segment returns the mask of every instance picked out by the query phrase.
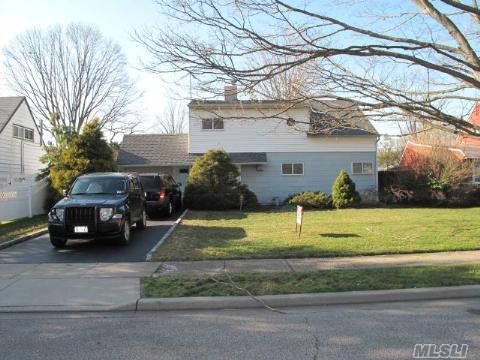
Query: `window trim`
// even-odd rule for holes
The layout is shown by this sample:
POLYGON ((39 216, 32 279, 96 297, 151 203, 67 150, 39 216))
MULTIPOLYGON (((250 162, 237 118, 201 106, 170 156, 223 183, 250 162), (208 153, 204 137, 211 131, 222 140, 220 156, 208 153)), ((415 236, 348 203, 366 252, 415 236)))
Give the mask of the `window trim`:
POLYGON ((212 117, 214 118, 201 118, 201 130, 204 131, 223 131, 225 130, 225 126, 224 119, 220 118, 216 118, 212 117), (222 122, 223 127, 218 129, 214 128, 215 119, 216 120, 221 120, 222 122), (205 128, 204 129, 203 124, 205 120, 207 120, 211 121, 211 128, 205 128))
POLYGON ((21 125, 15 124, 13 124, 12 130, 12 134, 13 138, 17 139, 31 142, 35 142, 35 133, 34 129, 26 127, 21 125), (26 130, 31 131, 32 135, 32 139, 26 138, 25 136, 25 132, 26 130), (18 128, 20 131, 21 129, 21 136, 16 136, 15 133, 15 128, 18 128))
POLYGON ((476 169, 477 165, 476 163, 479 162, 479 167, 480 165, 480 160, 476 159, 475 158, 472 162, 472 184, 480 184, 480 180, 476 180, 476 178, 480 179, 480 174, 477 175, 476 169))
POLYGON ((304 176, 304 162, 286 162, 280 164, 280 174, 283 176, 304 176), (297 174, 293 173, 293 166, 296 164, 301 164, 302 166, 302 172, 301 174, 297 174), (292 172, 291 174, 287 174, 283 173, 283 165, 292 165, 292 172))
POLYGON ((352 175, 365 175, 369 176, 374 175, 374 162, 372 161, 352 161, 351 164, 351 171, 352 175), (358 163, 362 164, 362 173, 354 172, 354 164, 358 164, 358 163), (369 173, 365 173, 364 170, 364 164, 370 164, 371 166, 372 171, 369 173))

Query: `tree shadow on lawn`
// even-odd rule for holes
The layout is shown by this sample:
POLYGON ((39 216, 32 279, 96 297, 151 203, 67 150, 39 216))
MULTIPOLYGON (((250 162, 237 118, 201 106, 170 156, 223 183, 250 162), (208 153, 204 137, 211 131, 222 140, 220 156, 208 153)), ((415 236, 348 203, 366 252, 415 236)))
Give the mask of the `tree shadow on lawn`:
POLYGON ((319 234, 321 237, 338 238, 346 238, 361 237, 361 236, 355 233, 323 233, 319 234))
MULTIPOLYGON (((243 227, 206 226, 182 224, 166 242, 166 246, 159 249, 159 256, 166 260, 203 260, 212 259, 281 258, 297 258, 343 256, 359 255, 357 251, 351 251, 344 249, 334 249, 322 246, 321 242, 315 244, 301 243, 293 231, 290 243, 279 243, 273 241, 269 244, 264 242, 246 241, 247 233, 243 227)), ((339 237, 338 241, 349 241, 350 237, 361 237, 356 234, 322 234, 331 237, 339 237)))
POLYGON ((248 213, 242 211, 236 210, 214 211, 203 211, 191 210, 186 217, 190 220, 207 220, 205 221, 212 220, 239 220, 244 219, 248 217, 248 213))

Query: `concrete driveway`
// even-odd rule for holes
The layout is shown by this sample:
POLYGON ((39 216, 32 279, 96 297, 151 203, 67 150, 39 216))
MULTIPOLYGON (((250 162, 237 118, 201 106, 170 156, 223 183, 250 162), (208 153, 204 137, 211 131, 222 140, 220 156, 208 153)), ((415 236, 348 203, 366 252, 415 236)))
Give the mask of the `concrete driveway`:
POLYGON ((157 243, 181 213, 179 213, 168 219, 149 219, 147 229, 142 231, 132 228, 132 234, 131 243, 127 246, 123 246, 117 245, 111 241, 104 241, 100 242, 89 240, 70 240, 65 249, 56 249, 50 244, 48 234, 16 245, 0 251, 0 264, 9 264, 18 263, 29 264, 52 263, 95 263, 140 262, 145 261, 145 256, 153 246, 157 243))

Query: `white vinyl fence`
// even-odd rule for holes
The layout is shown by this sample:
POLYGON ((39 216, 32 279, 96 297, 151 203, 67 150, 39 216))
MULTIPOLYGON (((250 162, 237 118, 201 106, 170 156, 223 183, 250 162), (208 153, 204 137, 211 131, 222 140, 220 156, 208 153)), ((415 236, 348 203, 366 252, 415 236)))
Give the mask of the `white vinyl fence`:
POLYGON ((0 221, 32 216, 44 213, 44 205, 47 194, 47 183, 45 179, 37 182, 35 180, 35 176, 15 175, 0 175, 0 221))

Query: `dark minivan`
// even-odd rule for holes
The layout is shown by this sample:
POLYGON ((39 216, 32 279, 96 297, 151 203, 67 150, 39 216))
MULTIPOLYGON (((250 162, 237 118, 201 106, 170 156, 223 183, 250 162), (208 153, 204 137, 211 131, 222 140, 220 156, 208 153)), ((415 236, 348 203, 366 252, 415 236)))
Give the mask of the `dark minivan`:
POLYGON ((129 173, 91 173, 77 178, 69 191, 65 192, 65 197, 54 205, 48 215, 48 227, 51 243, 56 247, 64 247, 69 238, 116 238, 118 242, 124 245, 128 244, 130 240, 130 228, 134 223, 138 229, 145 229, 146 225, 145 193, 137 176, 129 173))
POLYGON ((146 194, 146 203, 147 215, 152 216, 158 214, 170 216, 177 210, 181 209, 182 205, 182 194, 180 188, 181 184, 176 182, 171 175, 155 174, 140 174, 139 178, 142 184, 146 194))

